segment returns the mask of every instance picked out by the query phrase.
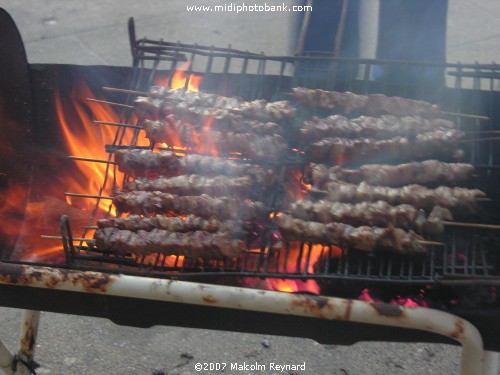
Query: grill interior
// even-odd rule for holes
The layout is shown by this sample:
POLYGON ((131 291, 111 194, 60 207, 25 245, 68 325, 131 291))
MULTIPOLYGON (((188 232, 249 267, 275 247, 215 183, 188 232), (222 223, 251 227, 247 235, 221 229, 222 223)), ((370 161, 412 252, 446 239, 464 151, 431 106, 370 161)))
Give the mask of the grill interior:
MULTIPOLYGON (((456 115, 454 119, 460 130, 494 130, 500 116, 494 104, 499 98, 500 70, 497 65, 467 65, 337 58, 324 53, 307 52, 302 56, 267 56, 225 48, 210 47, 136 38, 133 20, 129 20, 129 27, 133 64, 133 73, 128 87, 120 87, 131 90, 146 91, 161 77, 167 77, 171 84, 172 74, 184 62, 190 63, 185 73, 203 76, 201 91, 230 96, 240 96, 248 100, 263 98, 270 101, 290 99, 291 88, 298 86, 343 91, 351 91, 361 94, 377 93, 419 99, 438 104, 443 110, 464 114, 487 116, 490 120, 456 115)), ((279 251, 274 249, 269 239, 274 226, 255 228, 256 234, 246 242, 257 244, 254 250, 244 253, 237 260, 186 259, 182 262, 160 254, 155 257, 119 256, 80 244, 76 247, 68 217, 63 217, 61 225, 67 265, 81 269, 97 269, 167 278, 187 278, 246 277, 358 281, 411 284, 454 284, 469 280, 487 283, 497 283, 500 272, 500 260, 496 254, 500 243, 498 231, 478 228, 448 228, 440 240, 446 246, 430 246, 428 254, 412 256, 386 253, 368 254, 343 248, 339 252, 334 246, 322 246, 320 250, 311 243, 300 243, 298 254, 287 244, 279 251), (296 261, 295 268, 286 267, 287 260, 293 256, 296 261), (317 261, 312 265, 311 256, 313 250, 320 253, 317 261)), ((499 195, 495 188, 499 182, 500 158, 497 139, 488 141, 474 142, 466 144, 466 161, 473 163, 478 171, 473 186, 485 191, 492 200, 483 205, 484 211, 479 219, 485 223, 500 224, 498 215, 499 195)), ((300 170, 310 161, 301 152, 289 149, 286 157, 272 164, 283 180, 269 196, 264 197, 271 216, 283 205, 282 201, 286 172, 289 168, 300 170)), ((115 143, 106 145, 106 150, 110 155, 117 149, 141 148, 135 144, 139 130, 126 127, 116 127, 115 143), (125 132, 135 132, 132 143, 121 143, 125 132)), ((130 104, 137 95, 107 92, 106 96, 110 101, 130 104)), ((112 190, 120 190, 121 182, 105 178, 101 192, 112 183, 112 190)), ((89 220, 89 225, 101 218, 97 208, 98 201, 89 220)), ((117 167, 109 162, 107 169, 112 170, 117 167)), ((129 125, 137 125, 129 118, 129 125)), ((85 230, 81 237, 88 235, 85 230)), ((242 161, 248 162, 244 155, 242 161)))

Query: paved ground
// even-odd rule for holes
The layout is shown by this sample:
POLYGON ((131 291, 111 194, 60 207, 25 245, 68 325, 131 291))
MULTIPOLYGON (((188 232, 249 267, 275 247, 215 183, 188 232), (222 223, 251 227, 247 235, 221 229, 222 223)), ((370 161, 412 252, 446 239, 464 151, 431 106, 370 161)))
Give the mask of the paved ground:
MULTIPOLYGON (((36 358, 42 366, 36 373, 40 374, 81 375, 95 374, 118 375, 152 375, 156 369, 170 375, 218 374, 222 372, 198 372, 193 368, 197 362, 256 363, 267 364, 271 362, 287 364, 306 362, 306 371, 283 372, 287 375, 297 374, 327 374, 344 375, 348 374, 413 375, 427 374, 450 375, 458 373, 460 348, 445 345, 431 344, 363 343, 348 347, 340 346, 323 346, 311 340, 292 338, 166 327, 157 327, 150 329, 142 329, 118 326, 106 320, 57 314, 42 313, 36 358), (263 346, 264 340, 268 340, 269 348, 263 346)), ((7 346, 15 349, 20 320, 19 310, 0 308, 1 338, 7 346)), ((256 372, 237 372, 225 370, 225 374, 274 374, 274 371, 256 372)))
MULTIPOLYGON (((18 25, 24 40, 30 63, 55 63, 129 65, 130 59, 126 25, 127 17, 134 16, 136 20, 138 35, 175 41, 221 46, 231 45, 238 49, 276 54, 285 54, 291 51, 290 34, 296 14, 288 12, 284 13, 206 13, 188 12, 185 5, 213 5, 230 4, 231 2, 219 0, 171 0, 167 1, 157 0, 136 1, 132 0, 36 0, 0 0, 0 5, 9 11, 18 25)), ((466 63, 500 61, 500 28, 499 24, 500 6, 498 0, 482 0, 473 2, 465 0, 449 0, 447 43, 447 60, 451 62, 460 61, 466 63)), ((375 12, 377 0, 363 0, 368 3, 367 12, 375 12)), ((362 16, 364 20, 375 19, 369 14, 362 16)), ((287 0, 286 4, 295 4, 299 0, 287 0)), ((264 0, 251 2, 263 4, 264 0)), ((366 50, 374 50, 365 45, 366 50)))
MULTIPOLYGON (((195 362, 270 362, 290 363, 294 361, 306 362, 306 374, 455 374, 459 371, 459 348, 443 345, 376 343, 363 343, 348 347, 326 347, 309 340, 165 327, 142 329, 117 326, 105 320, 46 313, 42 316, 36 359, 43 365, 38 374, 152 374, 155 369, 166 374, 196 374, 194 367, 195 362), (271 347, 265 348, 261 342, 268 339, 271 347)), ((230 44, 239 49, 276 54, 285 54, 291 51, 292 44, 288 36, 293 28, 293 17, 290 13, 224 14, 192 13, 186 11, 187 0, 150 0, 146 1, 118 0, 0 0, 0 5, 10 12, 20 28, 30 63, 52 63, 129 65, 131 61, 127 39, 126 20, 131 15, 136 17, 138 36, 163 37, 167 40, 223 46, 230 44)), ((449 61, 482 62, 500 61, 500 22, 500 3, 496 0, 469 1, 465 0, 450 0, 447 51, 449 61)), ((20 311, 0 307, 1 339, 14 351, 20 320, 20 311)), ((193 5, 230 3, 210 0, 192 0, 193 5)))

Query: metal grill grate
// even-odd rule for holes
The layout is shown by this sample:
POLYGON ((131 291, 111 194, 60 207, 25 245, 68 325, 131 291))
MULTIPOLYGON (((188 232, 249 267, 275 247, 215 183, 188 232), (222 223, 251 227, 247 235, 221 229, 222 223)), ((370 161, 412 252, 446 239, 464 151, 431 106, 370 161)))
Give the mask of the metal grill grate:
MULTIPOLYGON (((299 86, 365 93, 380 93, 420 99, 439 104, 445 110, 489 117, 489 121, 476 117, 457 116, 455 119, 460 129, 492 130, 500 116, 493 104, 500 95, 500 70, 497 65, 478 65, 444 64, 336 58, 322 53, 306 53, 302 56, 267 56, 226 48, 209 47, 136 38, 134 25, 131 19, 129 25, 134 72, 134 76, 129 89, 145 91, 160 77, 170 76, 182 63, 190 62, 185 74, 197 73, 203 76, 202 90, 229 96, 240 96, 249 100, 260 98, 271 100, 287 99, 292 87, 299 86), (375 72, 385 73, 375 78, 375 72), (428 79, 437 75, 443 79, 428 79)), ((228 277, 271 277, 297 279, 337 279, 359 281, 405 283, 451 283, 474 279, 485 282, 495 282, 500 277, 500 260, 492 250, 500 244, 498 236, 494 231, 475 229, 448 229, 440 240, 447 246, 431 246, 428 254, 420 256, 383 253, 369 254, 331 246, 322 246, 303 243, 296 248, 287 243, 282 250, 273 249, 266 237, 272 233, 273 227, 263 229, 261 243, 235 260, 186 259, 158 254, 152 257, 119 256, 83 246, 74 246, 68 219, 64 217, 62 225, 63 241, 68 263, 77 268, 97 268, 167 278, 228 277), (292 257, 296 267, 285 266, 292 257)), ((477 167, 479 184, 497 203, 494 186, 499 179, 500 157, 496 140, 480 143, 470 143, 465 156, 477 167)), ((134 148, 139 130, 117 126, 114 144, 106 145, 106 151, 112 154, 116 149, 134 148), (129 144, 122 143, 124 133, 134 131, 133 141, 129 144)), ((287 165, 302 165, 308 161, 291 151, 289 157, 277 165, 282 176, 287 165)), ((120 186, 119 182, 105 178, 99 196, 111 183, 113 191, 120 186)), ((115 94, 123 103, 130 103, 136 96, 115 94)), ((99 219, 97 205, 89 221, 89 225, 99 219)), ((270 197, 268 204, 272 210, 277 207, 276 197, 270 197)), ((108 170, 116 169, 116 165, 108 164, 108 170)), ((494 215, 493 222, 499 222, 494 215)))

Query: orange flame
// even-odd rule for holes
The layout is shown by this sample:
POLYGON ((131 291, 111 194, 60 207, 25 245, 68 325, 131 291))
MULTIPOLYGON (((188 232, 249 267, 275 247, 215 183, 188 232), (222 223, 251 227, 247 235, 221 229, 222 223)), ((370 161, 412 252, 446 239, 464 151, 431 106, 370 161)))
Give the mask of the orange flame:
MULTIPOLYGON (((199 75, 192 73, 187 74, 186 71, 191 67, 191 62, 187 61, 180 66, 178 70, 175 71, 172 77, 170 87, 172 89, 184 89, 186 86, 186 80, 187 82, 187 91, 199 92, 199 87, 203 79, 203 77, 199 75)), ((159 86, 168 87, 169 85, 170 77, 169 76, 162 78, 157 78, 154 85, 159 86)))
MULTIPOLYGON (((56 91, 55 104, 57 116, 66 144, 69 155, 81 156, 105 161, 109 159, 109 155, 105 149, 105 144, 112 144, 118 129, 114 126, 94 124, 93 119, 109 122, 120 123, 122 119, 114 111, 110 105, 86 101, 86 98, 96 98, 86 83, 82 81, 75 86, 70 94, 70 101, 64 106, 60 94, 56 91)), ((106 163, 75 161, 75 170, 68 174, 65 179, 67 183, 67 191, 80 194, 100 195, 109 195, 112 188, 111 184, 114 178, 120 179, 123 175, 115 176, 113 168, 109 168, 106 163), (104 191, 99 192, 107 174, 109 182, 104 191)), ((85 210, 91 209, 95 204, 95 198, 77 198, 67 197, 67 202, 85 210)), ((103 212, 107 212, 110 208, 110 200, 101 199, 98 206, 103 212)), ((126 131, 122 143, 129 144, 132 138, 132 131, 126 131)), ((139 133, 138 145, 147 145, 148 143, 143 134, 139 133)), ((111 208, 112 215, 116 215, 114 208, 111 208)))
POLYGON ((289 196, 292 200, 297 201, 303 200, 308 198, 308 194, 307 191, 311 189, 312 185, 306 184, 302 181, 302 173, 291 170, 287 171, 288 178, 285 178, 287 182, 285 188, 289 196))
MULTIPOLYGON (((300 244, 297 242, 290 243, 290 247, 287 264, 283 266, 287 273, 297 272, 297 262, 300 255, 300 264, 298 268, 298 272, 303 273, 304 271, 310 274, 315 273, 315 266, 321 257, 324 249, 323 245, 312 245, 309 250, 309 255, 305 253, 308 246, 304 246, 304 253, 301 254, 300 249, 300 244), (306 270, 306 261, 309 257, 309 262, 306 270)), ((316 281, 309 279, 305 281, 293 279, 282 280, 278 279, 270 279, 269 282, 273 290, 292 292, 308 292, 316 294, 320 294, 320 288, 316 281)))
MULTIPOLYGON (((114 178, 118 181, 121 176, 114 176, 114 168, 107 168, 107 163, 101 163, 82 161, 74 161, 69 168, 58 169, 55 176, 51 176, 46 187, 44 196, 36 202, 31 202, 26 208, 26 217, 21 234, 26 233, 22 241, 18 241, 16 248, 20 248, 21 255, 15 257, 25 261, 53 261, 58 256, 62 257, 62 247, 59 240, 53 240, 60 243, 40 239, 41 234, 57 234, 58 223, 62 214, 67 214, 71 219, 74 232, 82 231, 90 216, 89 211, 95 207, 96 202, 95 198, 69 197, 64 201, 63 191, 81 194, 98 195, 110 195, 114 178), (100 190, 106 175, 108 179, 108 184, 102 192, 100 190)), ((98 125, 93 123, 93 119, 110 122, 125 122, 113 110, 109 105, 85 101, 95 97, 85 82, 81 81, 76 83, 68 96, 62 97, 59 91, 55 93, 55 106, 57 118, 67 154, 106 161, 110 155, 105 150, 105 145, 113 143, 117 130, 116 126, 98 125)), ((103 214, 110 210, 114 214, 109 200, 100 200, 98 213, 103 214)), ((133 133, 130 129, 126 129, 122 142, 127 145, 132 139, 133 133)), ((137 144, 142 145, 149 144, 141 133, 137 144)), ((89 231, 87 238, 92 235, 89 231)), ((133 117, 130 121, 136 121, 133 117)))
MULTIPOLYGON (((300 251, 300 246, 299 242, 291 242, 288 250, 288 254, 286 263, 285 265, 284 254, 279 257, 281 264, 277 265, 278 269, 269 269, 268 272, 293 273, 308 274, 312 274, 316 273, 316 267, 326 249, 323 245, 304 246, 302 253, 300 251), (307 266, 306 265, 307 259, 309 259, 307 266), (300 256, 300 262, 298 262, 300 256)), ((259 279, 249 278, 245 278, 242 283, 248 287, 287 292, 306 292, 316 294, 320 294, 320 287, 315 280, 309 279, 305 281, 298 279, 274 279, 268 278, 263 281, 259 279)), ((333 247, 335 256, 340 249, 333 247)))

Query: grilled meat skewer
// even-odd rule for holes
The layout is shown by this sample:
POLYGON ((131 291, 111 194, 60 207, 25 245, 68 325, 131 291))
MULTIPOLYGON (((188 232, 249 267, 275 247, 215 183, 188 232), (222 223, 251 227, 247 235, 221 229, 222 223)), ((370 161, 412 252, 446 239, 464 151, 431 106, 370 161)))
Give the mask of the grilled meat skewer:
POLYGON ((454 188, 441 186, 437 188, 432 189, 419 185, 409 185, 399 188, 394 188, 378 186, 374 186, 363 182, 358 185, 337 181, 330 181, 325 184, 327 193, 325 198, 331 201, 338 202, 366 202, 384 201, 394 205, 409 204, 419 209, 430 210, 437 206, 449 209, 453 212, 458 211, 464 211, 468 213, 475 212, 477 208, 477 199, 486 197, 485 193, 479 190, 455 187, 454 188))
POLYGON ((227 257, 233 258, 238 256, 241 252, 247 250, 245 243, 239 239, 234 239, 226 232, 220 232, 210 233, 205 231, 183 232, 171 232, 161 229, 153 229, 149 231, 140 230, 136 232, 111 227, 107 227, 102 229, 97 229, 94 236, 95 246, 101 250, 110 250, 119 255, 125 255, 129 253, 135 254, 140 256, 155 253, 161 253, 167 255, 182 255, 191 258, 221 259, 227 257))
POLYGON ((200 91, 199 92, 189 91, 182 89, 172 89, 162 86, 151 86, 148 92, 147 98, 156 99, 172 102, 185 103, 191 106, 204 107, 231 108, 237 106, 239 102, 245 101, 240 97, 227 97, 200 91))
POLYGON ((451 185, 453 186, 471 179, 474 173, 474 168, 471 164, 457 163, 447 163, 436 160, 428 160, 421 162, 414 162, 396 165, 367 164, 361 166, 357 169, 345 169, 337 166, 329 168, 321 164, 311 164, 308 169, 305 180, 317 188, 321 189, 325 182, 338 180, 356 184, 363 182, 373 185, 394 187, 415 184, 427 185, 430 184, 451 185))
POLYGON ((240 199, 230 198, 226 197, 214 198, 204 194, 199 196, 182 196, 154 191, 122 191, 117 193, 113 198, 113 203, 119 213, 125 213, 129 212, 133 214, 160 213, 164 213, 173 212, 180 215, 189 214, 195 215, 204 218, 210 218, 214 217, 220 220, 262 221, 268 219, 269 215, 263 203, 259 202, 247 202, 240 199))
POLYGON ((253 179, 248 176, 230 178, 226 176, 207 177, 198 175, 182 175, 169 178, 163 177, 152 179, 139 178, 131 182, 126 185, 128 190, 153 191, 157 191, 181 195, 194 195, 207 194, 213 196, 248 197, 253 190, 253 179))
POLYGON ((115 152, 115 160, 117 163, 120 171, 134 177, 150 175, 161 175, 172 176, 180 173, 187 174, 195 174, 207 176, 226 176, 231 177, 246 176, 250 176, 254 179, 256 183, 266 185, 272 183, 276 180, 277 176, 276 172, 272 168, 264 169, 262 167, 216 157, 192 154, 182 157, 176 156, 173 152, 167 151, 154 152, 149 150, 119 150, 115 152))
POLYGON ((437 106, 424 101, 404 98, 400 97, 388 97, 382 94, 359 95, 349 92, 344 92, 326 91, 319 89, 312 89, 297 87, 292 90, 294 98, 303 106, 309 107, 346 114, 355 113, 372 116, 378 116, 386 114, 394 115, 398 117, 415 115, 426 118, 436 118, 441 116, 441 112, 437 106))
POLYGON ((150 150, 118 150, 114 152, 115 161, 118 165, 119 171, 134 177, 153 174, 160 175, 169 175, 176 174, 180 168, 180 159, 174 152, 166 151, 154 152, 150 150))
POLYGON ((290 205, 290 213, 295 217, 307 221, 312 221, 324 223, 339 222, 355 226, 368 225, 378 227, 386 227, 391 225, 395 227, 407 230, 411 229, 419 233, 423 233, 436 235, 444 232, 443 220, 454 220, 449 210, 438 207, 436 207, 427 218, 424 211, 407 204, 392 206, 383 201, 371 202, 365 202, 354 204, 334 202, 323 200, 313 202, 303 200, 290 205))
POLYGON ((311 145, 311 154, 314 160, 339 164, 349 163, 352 164, 368 160, 391 160, 406 161, 414 159, 420 159, 444 155, 448 157, 452 157, 456 155, 458 146, 464 135, 461 131, 450 129, 430 132, 417 135, 414 139, 409 139, 405 137, 396 137, 385 140, 377 140, 369 138, 357 139, 333 138, 327 138, 315 143, 311 145))
POLYGON ((223 123, 228 120, 231 121, 231 116, 235 115, 239 116, 243 119, 254 120, 266 123, 269 122, 280 122, 287 119, 293 118, 295 114, 295 108, 287 101, 268 102, 264 100, 245 101, 241 98, 234 98, 221 96, 199 92, 190 92, 182 90, 156 90, 154 95, 150 95, 150 97, 139 97, 135 100, 134 105, 135 110, 140 118, 159 119, 172 114, 187 121, 201 122, 209 116, 217 117, 217 120, 223 123))
POLYGON ((161 215, 157 215, 146 217, 133 214, 123 218, 115 218, 98 220, 97 225, 100 229, 112 227, 122 230, 126 230, 136 232, 140 230, 149 231, 156 229, 162 229, 171 232, 188 232, 193 231, 220 232, 235 233, 241 231, 242 227, 242 222, 228 220, 226 221, 221 221, 214 218, 209 219, 205 219, 193 215, 189 215, 185 218, 177 217, 169 217, 161 215))
POLYGON ((410 139, 414 138, 417 134, 429 132, 441 129, 451 129, 455 128, 455 124, 451 121, 443 119, 427 119, 417 116, 406 116, 401 118, 390 115, 383 115, 379 117, 373 117, 363 116, 353 119, 349 119, 340 115, 333 115, 326 118, 319 118, 315 117, 311 120, 304 122, 304 125, 300 131, 301 139, 307 142, 314 142, 326 138, 340 137, 341 138, 364 138, 383 139, 392 138, 398 136, 406 137, 410 139))
POLYGON ((214 149, 219 152, 228 153, 240 153, 258 159, 279 159, 284 152, 287 146, 284 138, 277 134, 272 135, 260 136, 254 133, 221 132, 205 128, 198 132, 181 122, 170 116, 164 121, 151 121, 147 120, 143 121, 143 128, 146 132, 146 136, 153 144, 160 143, 188 147, 199 153, 204 154, 209 153, 214 149))
POLYGON ((310 242, 323 244, 346 245, 351 248, 363 251, 372 252, 379 250, 384 250, 406 254, 417 253, 423 253, 427 250, 418 242, 424 239, 411 230, 407 232, 401 229, 392 227, 382 228, 368 226, 354 227, 347 224, 339 223, 330 223, 326 224, 310 221, 306 221, 294 218, 288 215, 283 215, 275 218, 276 224, 280 232, 285 239, 306 242, 310 242))

